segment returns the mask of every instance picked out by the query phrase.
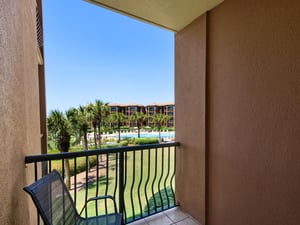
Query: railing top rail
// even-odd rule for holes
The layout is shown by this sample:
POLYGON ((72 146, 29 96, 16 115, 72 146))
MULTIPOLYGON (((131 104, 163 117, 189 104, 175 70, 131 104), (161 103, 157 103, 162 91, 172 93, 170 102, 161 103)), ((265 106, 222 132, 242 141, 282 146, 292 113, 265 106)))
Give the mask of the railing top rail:
POLYGON ((51 160, 63 159, 80 157, 97 155, 100 154, 115 153, 122 152, 135 151, 142 150, 146 150, 154 148, 169 147, 176 146, 180 146, 180 142, 167 142, 169 143, 153 144, 145 145, 129 146, 119 147, 100 149, 90 150, 86 151, 72 152, 65 152, 54 154, 49 154, 29 155, 25 156, 25 164, 29 164, 30 163, 46 161, 51 160))

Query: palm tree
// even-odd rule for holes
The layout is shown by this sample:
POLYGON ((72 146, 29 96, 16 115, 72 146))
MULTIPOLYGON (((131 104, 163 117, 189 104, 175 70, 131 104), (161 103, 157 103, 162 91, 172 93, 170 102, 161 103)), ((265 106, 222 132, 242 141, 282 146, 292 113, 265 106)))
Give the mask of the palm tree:
POLYGON ((90 123, 89 122, 89 115, 86 108, 82 106, 79 106, 79 108, 71 108, 66 112, 68 120, 69 120, 72 126, 72 130, 74 134, 81 141, 83 136, 84 142, 84 149, 87 150, 88 150, 88 140, 87 136, 89 128, 90 123))
POLYGON ((88 150, 88 140, 87 136, 89 128, 89 122, 87 109, 81 106, 79 106, 79 108, 77 110, 77 122, 79 130, 84 139, 84 144, 85 150, 88 150))
POLYGON ((109 126, 109 122, 110 108, 108 104, 109 103, 106 103, 102 105, 102 110, 101 121, 102 127, 107 127, 109 126))
POLYGON ((127 116, 122 113, 118 112, 110 114, 110 118, 109 119, 111 123, 117 123, 118 135, 118 144, 120 141, 120 136, 121 128, 121 124, 127 120, 127 116))
POLYGON ((93 109, 94 111, 94 106, 91 102, 87 107, 88 117, 88 119, 90 123, 92 128, 93 128, 94 140, 95 147, 96 149, 98 148, 97 131, 97 119, 95 115, 93 109))
POLYGON ((140 138, 140 131, 141 127, 143 124, 147 119, 147 115, 142 112, 136 112, 129 118, 132 120, 137 122, 138 134, 138 138, 140 138))
MULTIPOLYGON (((84 150, 88 150, 89 148, 87 134, 88 136, 89 124, 88 113, 86 108, 82 106, 79 106, 79 108, 70 108, 66 113, 68 118, 72 125, 73 130, 78 136, 80 140, 81 140, 83 136, 84 147, 84 150)), ((90 169, 89 162, 88 160, 87 162, 87 167, 88 171, 90 169)))
POLYGON ((89 105, 88 110, 92 115, 94 123, 95 123, 98 130, 98 134, 95 136, 98 136, 99 146, 100 149, 101 147, 101 125, 105 117, 106 118, 108 116, 109 112, 109 108, 108 103, 105 103, 100 100, 95 100, 95 103, 89 105))
MULTIPOLYGON (((98 140, 99 148, 101 148, 101 125, 104 120, 109 114, 109 108, 108 103, 105 103, 100 100, 95 100, 95 103, 93 104, 89 104, 89 107, 88 105, 87 110, 89 114, 89 120, 92 121, 94 130, 94 138, 95 144, 97 147, 97 138, 98 140), (96 131, 98 128, 98 134, 95 133, 97 133, 96 131)), ((103 161, 103 156, 101 153, 100 158, 100 160, 103 161)))
POLYGON ((161 127, 171 119, 171 117, 167 115, 160 113, 156 114, 152 116, 152 121, 158 129, 159 133, 159 140, 161 140, 161 127))
POLYGON ((73 144, 79 144, 81 140, 81 133, 78 127, 77 110, 78 109, 71 107, 73 108, 69 108, 66 112, 66 116, 71 126, 71 132, 72 134, 75 138, 75 140, 73 144))
MULTIPOLYGON (((57 147, 59 151, 64 152, 68 152, 70 147, 70 134, 71 130, 70 123, 62 112, 58 110, 54 110, 50 112, 47 122, 48 130, 48 131, 52 136, 56 142, 57 147)), ((69 190, 71 185, 70 180, 70 168, 69 161, 68 159, 64 159, 65 165, 65 170, 66 186, 67 186, 69 190)))

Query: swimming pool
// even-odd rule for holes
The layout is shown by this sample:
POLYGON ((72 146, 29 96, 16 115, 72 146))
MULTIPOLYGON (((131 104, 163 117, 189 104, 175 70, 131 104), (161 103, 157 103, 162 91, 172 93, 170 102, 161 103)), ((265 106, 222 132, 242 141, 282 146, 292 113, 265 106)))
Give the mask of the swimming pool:
MULTIPOLYGON (((140 135, 141 138, 151 137, 155 137, 158 138, 159 136, 159 132, 141 132, 140 135)), ((120 134, 121 139, 130 138, 136 138, 138 137, 138 133, 121 133, 121 136, 120 134)), ((161 138, 167 138, 174 139, 175 133, 174 131, 170 132, 161 132, 161 138)), ((115 138, 119 137, 116 134, 115 138)))

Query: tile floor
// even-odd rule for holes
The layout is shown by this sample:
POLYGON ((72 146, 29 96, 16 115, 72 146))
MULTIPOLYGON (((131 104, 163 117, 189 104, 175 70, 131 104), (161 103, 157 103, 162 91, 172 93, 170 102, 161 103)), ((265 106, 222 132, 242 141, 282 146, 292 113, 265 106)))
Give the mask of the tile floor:
POLYGON ((152 216, 137 221, 129 224, 130 225, 179 225, 201 225, 201 224, 185 212, 181 211, 179 207, 176 207, 161 213, 156 214, 152 216))

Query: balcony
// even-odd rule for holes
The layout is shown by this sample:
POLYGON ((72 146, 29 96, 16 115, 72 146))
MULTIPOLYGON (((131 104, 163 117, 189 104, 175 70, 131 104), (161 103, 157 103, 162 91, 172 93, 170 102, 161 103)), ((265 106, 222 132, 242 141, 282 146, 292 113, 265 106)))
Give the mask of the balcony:
MULTIPOLYGON (((26 156, 25 162, 29 170, 32 163, 36 180, 44 174, 55 169, 59 171, 64 178, 72 196, 77 209, 80 210, 87 199, 101 195, 109 195, 113 196, 117 203, 118 211, 123 213, 124 224, 198 224, 189 215, 181 211, 177 204, 175 196, 176 148, 180 144, 176 142, 152 145, 122 147, 105 149, 99 149, 95 150, 44 155, 36 155, 26 156)), ((85 217, 98 215, 99 214, 112 211, 113 208, 107 201, 102 204, 88 206, 84 212, 85 217)), ((38 218, 37 224, 40 224, 40 219, 38 218)))

